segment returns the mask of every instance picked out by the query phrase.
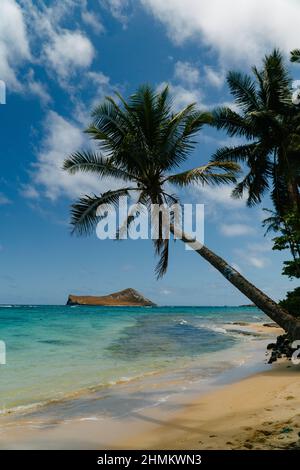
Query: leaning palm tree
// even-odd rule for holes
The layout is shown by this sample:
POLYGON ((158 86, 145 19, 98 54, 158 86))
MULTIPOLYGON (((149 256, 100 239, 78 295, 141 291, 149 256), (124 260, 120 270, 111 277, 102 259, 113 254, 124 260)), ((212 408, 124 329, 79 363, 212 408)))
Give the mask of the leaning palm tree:
MULTIPOLYGON (((136 198, 137 202, 145 205, 154 204, 170 206, 179 201, 178 196, 169 190, 172 186, 182 188, 192 184, 217 184, 234 182, 239 166, 232 162, 211 162, 203 166, 179 172, 178 168, 187 158, 196 145, 195 136, 204 124, 210 121, 211 115, 197 110, 193 103, 179 112, 173 112, 167 86, 162 92, 155 92, 148 86, 143 86, 126 101, 118 94, 118 103, 110 97, 94 110, 92 123, 85 132, 99 144, 99 152, 76 152, 64 161, 64 169, 73 174, 77 172, 93 172, 101 178, 110 177, 120 181, 120 189, 110 190, 96 195, 84 196, 72 206, 71 221, 74 232, 83 235, 91 233, 99 220, 98 206, 116 205, 121 197, 131 194, 136 198)), ((180 238, 186 243, 190 244, 194 250, 214 267, 253 302, 275 321, 292 334, 296 331, 300 334, 300 326, 293 317, 248 281, 221 258, 203 245, 198 244, 187 234, 181 233, 174 221, 170 225, 170 230, 175 236, 180 232, 180 238)), ((156 252, 160 257, 156 270, 158 278, 167 271, 169 250, 169 239, 160 225, 159 236, 154 242, 156 252)), ((134 219, 134 215, 129 213, 125 226, 129 228, 134 219)))
POLYGON ((279 50, 274 50, 272 54, 265 57, 262 69, 253 68, 253 77, 237 72, 229 72, 227 82, 234 98, 237 111, 227 107, 218 108, 214 111, 211 123, 215 128, 225 130, 229 136, 243 139, 242 143, 234 146, 221 148, 212 156, 212 161, 224 161, 243 162, 248 168, 247 174, 237 185, 233 193, 234 197, 241 197, 246 191, 249 206, 260 203, 264 194, 269 191, 277 213, 282 216, 291 211, 296 210, 300 215, 300 115, 298 107, 292 103, 292 97, 291 80, 279 50))

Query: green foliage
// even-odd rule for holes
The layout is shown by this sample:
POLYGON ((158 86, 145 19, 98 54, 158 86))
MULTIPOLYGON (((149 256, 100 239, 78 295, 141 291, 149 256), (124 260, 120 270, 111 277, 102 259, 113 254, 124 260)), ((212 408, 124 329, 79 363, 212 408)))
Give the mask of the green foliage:
POLYGON ((274 245, 272 249, 280 251, 289 249, 292 255, 293 259, 289 261, 285 261, 284 264, 282 274, 292 277, 300 278, 300 222, 297 210, 293 211, 281 216, 275 212, 264 209, 268 212, 272 214, 272 215, 263 221, 263 226, 267 227, 267 232, 272 231, 281 234, 273 238, 274 245))
POLYGON ((300 278, 300 259, 296 259, 294 260, 286 261, 282 264, 284 265, 283 267, 282 274, 286 275, 290 278, 300 278))
POLYGON ((234 98, 235 110, 225 107, 218 108, 213 111, 211 125, 219 129, 226 131, 228 135, 243 140, 237 145, 224 147, 217 150, 212 157, 212 161, 226 161, 243 162, 248 170, 244 178, 237 185, 233 193, 234 197, 239 198, 246 194, 248 205, 252 206, 261 202, 264 195, 269 191, 275 208, 280 213, 293 209, 299 202, 299 195, 298 190, 288 191, 288 186, 293 184, 296 189, 300 178, 300 160, 299 156, 300 142, 300 113, 298 107, 292 104, 292 94, 291 79, 281 54, 278 50, 274 50, 271 54, 265 57, 261 69, 253 67, 251 76, 238 72, 230 72, 227 77, 227 81, 230 91, 234 98))
POLYGON ((286 299, 283 300, 279 302, 280 305, 287 310, 294 316, 300 317, 300 287, 296 287, 293 291, 289 291, 287 294, 286 299))

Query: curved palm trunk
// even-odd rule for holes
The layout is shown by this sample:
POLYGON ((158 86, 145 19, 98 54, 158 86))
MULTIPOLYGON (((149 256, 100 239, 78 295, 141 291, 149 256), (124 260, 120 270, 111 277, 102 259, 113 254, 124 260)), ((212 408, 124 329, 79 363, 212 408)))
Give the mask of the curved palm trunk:
POLYGON ((171 226, 171 232, 176 236, 189 245, 203 258, 207 261, 215 268, 233 285, 259 308, 275 322, 287 332, 289 333, 292 339, 300 339, 300 321, 291 315, 265 294, 251 283, 236 270, 229 265, 226 261, 206 247, 193 239, 184 233, 171 226))

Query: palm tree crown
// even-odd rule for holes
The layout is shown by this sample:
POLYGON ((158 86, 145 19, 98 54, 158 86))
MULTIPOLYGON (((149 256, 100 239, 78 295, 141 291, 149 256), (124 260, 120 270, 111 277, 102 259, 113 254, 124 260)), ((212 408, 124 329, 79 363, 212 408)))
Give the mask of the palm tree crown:
MULTIPOLYGON (((169 206, 178 201, 178 197, 168 191, 170 186, 184 187, 192 183, 208 184, 217 184, 235 181, 235 175, 239 167, 234 162, 213 162, 183 172, 173 173, 187 158, 196 145, 195 136, 202 126, 211 119, 211 114, 198 111, 194 103, 177 112, 173 112, 168 87, 157 93, 149 86, 142 86, 126 101, 117 93, 117 101, 109 97, 93 111, 91 124, 86 131, 99 145, 99 152, 78 151, 65 160, 63 168, 72 174, 80 171, 96 173, 100 178, 112 177, 120 181, 120 189, 103 192, 98 195, 86 195, 73 204, 71 212, 73 231, 81 235, 91 233, 98 221, 97 208, 103 204, 117 204, 121 196, 130 195, 134 196, 137 202, 145 205, 156 204, 164 204, 169 206)), ((169 240, 162 235, 154 241, 156 252, 161 257, 156 269, 158 277, 165 273, 168 263, 169 240)), ((128 228, 134 219, 134 215, 128 215, 126 223, 128 228)))
POLYGON ((282 214, 296 207, 300 208, 299 194, 300 174, 300 117, 299 110, 291 101, 291 81, 279 50, 274 50, 272 54, 265 57, 262 69, 253 68, 253 78, 248 75, 236 72, 229 72, 227 79, 230 90, 235 100, 237 111, 225 107, 216 109, 213 113, 212 125, 219 129, 223 129, 232 137, 242 138, 246 142, 239 145, 220 148, 211 159, 215 161, 225 161, 244 162, 249 170, 244 178, 236 187, 233 193, 234 197, 241 197, 245 190, 248 194, 248 205, 254 205, 260 202, 265 192, 270 189, 273 202, 277 212, 282 214))

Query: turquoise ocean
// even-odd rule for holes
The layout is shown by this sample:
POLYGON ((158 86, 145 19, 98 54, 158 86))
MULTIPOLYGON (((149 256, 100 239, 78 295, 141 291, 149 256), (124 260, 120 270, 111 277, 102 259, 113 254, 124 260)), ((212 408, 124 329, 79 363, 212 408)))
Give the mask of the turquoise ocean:
POLYGON ((6 343, 7 364, 0 366, 0 412, 4 414, 16 410, 23 410, 93 391, 107 393, 122 384, 154 375, 167 374, 177 376, 181 370, 181 376, 186 381, 217 375, 228 369, 239 367, 249 359, 249 351, 255 350, 256 342, 261 341, 253 332, 247 330, 247 326, 239 327, 234 323, 263 322, 268 320, 258 309, 249 307, 127 307, 43 306, 27 306, 1 305, 0 310, 0 339, 6 343))

